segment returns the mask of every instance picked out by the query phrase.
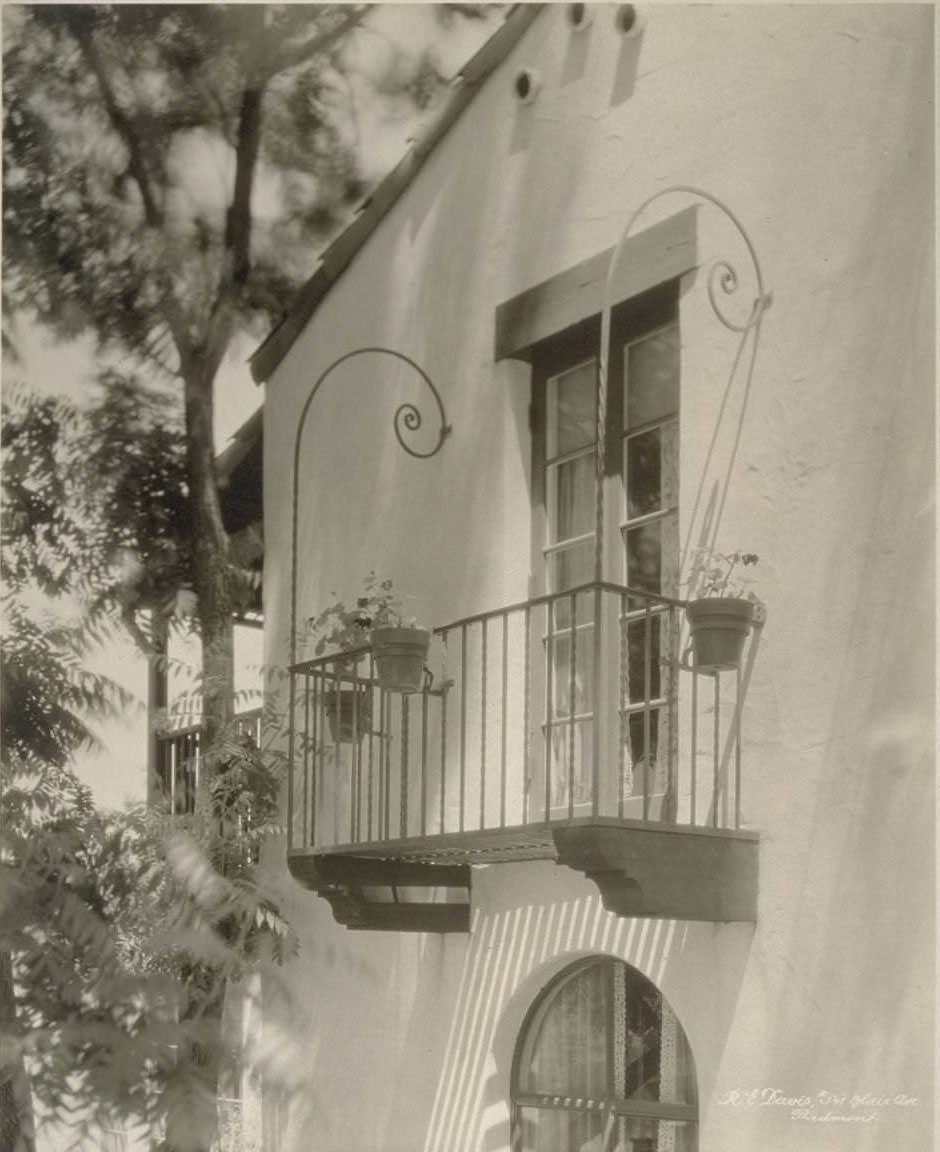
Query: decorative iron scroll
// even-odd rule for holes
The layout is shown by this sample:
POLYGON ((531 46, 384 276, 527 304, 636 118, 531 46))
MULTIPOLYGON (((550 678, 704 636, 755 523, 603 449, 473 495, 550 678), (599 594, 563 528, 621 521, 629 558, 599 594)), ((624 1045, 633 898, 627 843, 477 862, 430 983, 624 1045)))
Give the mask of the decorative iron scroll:
POLYGON ((447 423, 443 401, 431 378, 412 358, 396 350, 381 346, 366 346, 343 354, 326 367, 315 381, 301 411, 294 443, 292 487, 290 648, 290 664, 296 663, 297 540, 300 450, 306 417, 321 386, 340 365, 354 358, 366 355, 380 355, 391 356, 414 370, 431 392, 438 410, 439 428, 437 440, 428 450, 419 450, 408 443, 404 436, 414 434, 422 427, 423 417, 419 407, 411 401, 402 403, 395 411, 393 418, 393 430, 401 448, 412 457, 422 459, 433 457, 439 451, 453 427, 447 423))
MULTIPOLYGON (((452 429, 447 420, 441 396, 427 373, 410 357, 396 350, 381 346, 366 346, 343 354, 326 367, 316 379, 305 402, 298 421, 293 454, 291 531, 290 639, 289 644, 291 667, 297 662, 297 545, 300 449, 306 417, 321 386, 340 365, 356 357, 367 355, 381 355, 390 356, 413 369, 429 389, 437 406, 439 421, 437 442, 426 452, 413 447, 405 440, 405 435, 417 432, 423 424, 422 413, 415 403, 405 402, 396 409, 393 419, 393 428, 399 444, 410 456, 420 459, 432 458, 440 449, 452 429)), ((289 709, 288 758, 288 805, 290 813, 294 811, 293 791, 295 738, 295 691, 291 679, 289 709)))
POLYGON ((630 217, 610 257, 603 299, 598 367, 598 390, 596 452, 596 477, 595 581, 603 579, 604 491, 608 374, 614 272, 636 222, 651 204, 669 195, 687 195, 704 201, 719 210, 732 224, 742 239, 753 267, 756 295, 749 313, 743 323, 736 320, 725 310, 726 299, 738 293, 741 283, 737 268, 726 258, 717 259, 709 268, 707 280, 708 299, 714 313, 723 326, 741 336, 735 360, 737 366, 747 336, 753 329, 757 340, 760 319, 772 300, 765 290, 760 266, 753 243, 737 217, 723 202, 710 193, 691 185, 674 185, 656 192, 643 201, 630 217))

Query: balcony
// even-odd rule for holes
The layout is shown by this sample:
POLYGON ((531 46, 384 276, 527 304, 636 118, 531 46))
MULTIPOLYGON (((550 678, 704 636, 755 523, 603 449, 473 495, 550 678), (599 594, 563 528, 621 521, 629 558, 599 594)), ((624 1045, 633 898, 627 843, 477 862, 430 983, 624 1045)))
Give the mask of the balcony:
POLYGON ((371 651, 363 649, 299 663, 291 671, 292 707, 289 808, 289 864, 295 877, 330 900, 337 918, 350 927, 466 931, 472 865, 548 858, 577 869, 594 880, 608 909, 622 915, 725 921, 755 919, 758 836, 742 828, 741 704, 760 629, 755 626, 741 669, 695 670, 681 661, 682 603, 605 583, 593 583, 463 619, 436 629, 424 690, 404 695, 379 688, 371 651))
MULTIPOLYGON (((171 815, 189 815, 195 811, 197 793, 201 783, 202 755, 202 728, 197 724, 161 732, 157 737, 155 776, 156 797, 171 815)), ((248 735, 259 748, 261 743, 262 708, 237 713, 235 717, 235 731, 238 736, 248 735)))

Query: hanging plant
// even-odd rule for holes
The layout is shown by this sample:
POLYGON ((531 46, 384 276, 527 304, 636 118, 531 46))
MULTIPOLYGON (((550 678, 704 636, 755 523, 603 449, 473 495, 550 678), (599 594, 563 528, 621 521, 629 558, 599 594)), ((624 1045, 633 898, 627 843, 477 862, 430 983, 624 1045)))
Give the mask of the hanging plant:
POLYGON ((686 605, 693 665, 698 670, 715 670, 740 667, 744 646, 752 625, 757 598, 748 587, 749 581, 738 569, 749 568, 759 563, 757 554, 740 552, 724 553, 702 548, 695 553, 689 585, 695 592, 686 605))

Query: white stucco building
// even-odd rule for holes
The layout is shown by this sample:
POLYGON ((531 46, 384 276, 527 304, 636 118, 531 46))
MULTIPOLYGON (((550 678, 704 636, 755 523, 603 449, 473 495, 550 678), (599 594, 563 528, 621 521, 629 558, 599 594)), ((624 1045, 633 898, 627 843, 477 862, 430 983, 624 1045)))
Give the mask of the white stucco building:
POLYGON ((289 1087, 265 1100, 267 1141, 282 1152, 849 1152, 932 1147, 934 1058, 933 9, 924 5, 555 6, 522 5, 462 73, 447 108, 327 253, 288 317, 253 357, 265 394, 264 447, 266 664, 293 667, 292 752, 288 847, 302 952, 265 1002, 263 1032, 289 1087), (304 627, 337 597, 353 604, 369 571, 393 582, 410 615, 434 630, 426 688, 407 694, 379 690, 370 656, 316 658, 304 627), (698 547, 758 554, 751 587, 761 602, 738 666, 694 669, 682 604, 698 547), (423 421, 399 419, 404 452, 392 428, 400 404, 416 404, 423 421), (340 687, 351 694, 346 733, 334 730, 340 687))

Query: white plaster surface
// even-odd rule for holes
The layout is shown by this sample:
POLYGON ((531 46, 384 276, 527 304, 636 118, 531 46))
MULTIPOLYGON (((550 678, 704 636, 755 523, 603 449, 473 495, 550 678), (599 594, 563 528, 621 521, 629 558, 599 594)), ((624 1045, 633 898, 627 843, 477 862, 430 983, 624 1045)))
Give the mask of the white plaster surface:
MULTIPOLYGON (((297 890, 305 947, 264 1019, 292 1089, 266 1115, 269 1143, 283 1152, 501 1152, 508 1149, 509 1062, 522 1017, 543 984, 575 956, 602 951, 630 961, 660 984, 692 1041, 700 1084, 700 1152, 875 1152, 888 1146, 913 1152, 933 1146, 934 676, 932 9, 914 5, 652 7, 640 38, 619 40, 603 7, 587 32, 571 35, 559 4, 535 22, 336 286, 266 388, 266 663, 285 664, 289 626, 290 468, 296 422, 312 381, 332 360, 358 346, 384 344, 413 356, 439 385, 454 432, 439 455, 423 463, 404 456, 391 434, 391 415, 401 400, 423 398, 417 380, 377 357, 340 368, 319 392, 302 442, 298 600, 302 617, 316 614, 337 593, 353 596, 370 568, 392 578, 424 620, 436 624, 526 597, 529 585, 529 371, 521 362, 492 363, 494 308, 511 296, 614 244, 636 205, 674 183, 698 185, 726 201, 750 231, 772 297, 750 386, 742 370, 727 385, 736 343, 709 311, 702 272, 683 285, 682 540, 698 541, 720 504, 719 545, 760 553, 759 592, 769 612, 745 712, 744 822, 761 833, 759 922, 753 926, 619 920, 605 913, 590 882, 550 863, 500 865, 474 871, 472 934, 464 939, 350 932, 334 924, 326 902, 297 890), (544 86, 531 106, 513 102, 510 79, 521 66, 537 66, 544 86), (810 1096, 814 1120, 780 1100, 810 1096), (848 1097, 843 1106, 819 1104, 824 1092, 848 1097)), ((701 258, 724 255, 731 235, 702 208, 701 258)))

